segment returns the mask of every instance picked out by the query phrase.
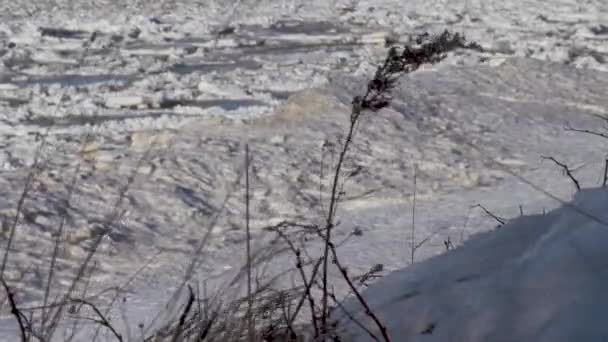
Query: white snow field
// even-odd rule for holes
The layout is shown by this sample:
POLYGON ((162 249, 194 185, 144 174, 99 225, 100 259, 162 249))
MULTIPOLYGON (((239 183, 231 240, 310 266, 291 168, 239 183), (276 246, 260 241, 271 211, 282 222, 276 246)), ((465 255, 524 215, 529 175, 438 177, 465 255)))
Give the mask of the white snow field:
MULTIPOLYGON (((608 229, 608 192, 606 188, 593 188, 578 192, 573 201, 549 213, 516 218, 500 228, 473 236, 460 247, 388 275, 370 287, 363 295, 367 302, 386 327, 389 335, 394 341, 537 341, 541 342, 580 341, 605 341, 608 335, 608 326, 604 323, 608 301, 605 290, 608 285, 608 229)), ((347 331, 341 336, 347 341, 374 341, 369 335, 338 310, 336 318, 341 317, 339 326, 347 331)), ((381 336, 358 302, 349 299, 343 307, 355 319, 377 335, 381 336)))
MULTIPOLYGON (((21 308, 39 305, 47 282, 51 258, 58 235, 61 244, 51 283, 51 300, 65 291, 97 237, 104 236, 78 294, 88 294, 101 306, 113 296, 103 290, 121 285, 119 302, 110 315, 121 333, 137 341, 140 322, 148 334, 183 303, 174 293, 184 277, 192 286, 206 284, 210 294, 221 288, 227 298, 235 298, 243 289, 225 286, 245 263, 244 185, 235 181, 241 173, 246 142, 253 150, 251 231, 258 275, 263 281, 294 267, 293 256, 264 228, 281 220, 318 223, 327 204, 330 166, 348 124, 351 101, 386 55, 388 42, 403 44, 422 32, 455 31, 480 44, 484 51, 454 51, 444 61, 400 78, 391 106, 362 120, 345 170, 359 172, 345 183, 335 239, 348 241, 338 249, 351 274, 363 274, 375 265, 383 264, 383 275, 400 268, 367 294, 393 332, 426 341, 516 341, 553 339, 555 323, 566 333, 579 333, 561 321, 577 313, 575 322, 583 322, 581 310, 564 311, 562 304, 583 307, 587 299, 562 293, 564 289, 589 286, 602 273, 557 268, 549 259, 553 252, 569 266, 588 259, 595 270, 596 253, 577 260, 562 243, 591 249, 603 242, 600 231, 592 242, 585 239, 595 226, 564 228, 546 220, 561 221, 568 208, 537 218, 525 218, 463 244, 469 237, 497 225, 476 203, 505 219, 548 211, 562 204, 538 189, 566 201, 576 192, 572 183, 553 162, 540 157, 549 156, 570 166, 584 188, 601 184, 608 140, 569 129, 605 129, 608 106, 608 2, 601 0, 524 1, 476 0, 334 0, 142 1, 17 0, 0 2, 0 256, 6 251, 13 221, 19 218, 3 275, 21 308), (570 276, 562 285, 543 291, 553 297, 546 312, 540 312, 544 298, 523 286, 561 284, 560 274, 570 276), (40 166, 18 216, 17 207, 36 157, 40 166), (445 241, 461 247, 438 259, 424 260, 445 252, 445 241), (414 235, 411 230, 414 191, 416 196, 414 235), (392 295, 412 298, 387 304, 392 295), (524 311, 533 317, 506 317, 524 311), (418 334, 433 324, 432 333, 418 334), (416 246, 412 265, 411 245, 416 246)), ((15 319, 1 302, 0 341, 14 341, 17 335, 15 319)), ((334 268, 330 275, 338 297, 349 292, 334 268)), ((601 189, 580 194, 575 204, 602 198, 601 189)), ((348 338, 364 341, 366 337, 344 320, 348 338)), ((277 288, 292 287, 292 272, 274 281, 277 288)), ((314 257, 322 246, 317 240, 304 244, 314 257)), ((88 325, 74 340, 90 341, 88 325)), ((104 329, 98 340, 115 340, 104 329)), ((602 303, 598 293, 593 305, 602 303)))

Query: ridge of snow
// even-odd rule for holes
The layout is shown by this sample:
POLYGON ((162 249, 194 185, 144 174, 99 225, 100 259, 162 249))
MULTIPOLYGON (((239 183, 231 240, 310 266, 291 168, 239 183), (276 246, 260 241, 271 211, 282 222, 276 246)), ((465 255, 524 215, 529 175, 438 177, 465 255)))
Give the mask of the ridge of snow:
MULTIPOLYGON (((386 327, 389 335, 395 341, 553 341, 603 341, 608 335, 603 313, 608 305, 608 297, 604 294, 608 284, 608 228, 605 223, 608 219, 608 192, 604 187, 579 191, 571 203, 546 214, 518 217, 500 228, 475 235, 463 245, 443 254, 390 274, 363 292, 364 298, 386 327)), ((334 314, 345 340, 354 342, 371 341, 371 337, 339 311, 334 314)), ((379 336, 378 330, 357 301, 350 297, 344 304, 345 310, 379 336)))

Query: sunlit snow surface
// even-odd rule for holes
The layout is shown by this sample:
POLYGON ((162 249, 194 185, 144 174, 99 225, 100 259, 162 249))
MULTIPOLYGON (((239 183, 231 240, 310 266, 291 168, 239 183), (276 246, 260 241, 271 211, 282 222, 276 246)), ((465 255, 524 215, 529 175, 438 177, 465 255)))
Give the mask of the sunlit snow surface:
MULTIPOLYGON (((605 246, 608 239, 608 191, 604 188, 582 190, 568 205, 545 214, 516 218, 501 228, 474 236, 457 249, 393 273, 380 280, 364 293, 364 298, 385 325, 392 340, 401 341, 604 341, 608 335, 608 327, 603 322, 608 299, 604 294, 608 281, 608 251, 605 246)), ((348 331, 342 336, 348 341, 373 341, 370 336, 339 312, 335 316, 342 317, 339 326, 348 331)), ((343 307, 355 319, 380 336, 377 329, 355 300, 348 300, 343 307)))
MULTIPOLYGON (((608 26, 606 1, 563 1, 551 3, 522 1, 241 1, 182 1, 5 1, 0 4, 0 215, 2 226, 0 251, 4 252, 8 231, 30 167, 41 145, 41 135, 48 134, 39 157, 44 165, 24 206, 5 274, 20 303, 33 305, 42 295, 57 230, 71 183, 76 188, 67 211, 64 249, 60 252, 51 297, 65 289, 92 239, 110 225, 111 229, 95 258, 97 267, 91 275, 90 294, 125 282, 141 268, 123 294, 126 315, 116 310, 116 325, 146 323, 168 301, 220 207, 224 208, 205 246, 193 279, 208 280, 210 293, 244 265, 243 185, 232 185, 242 167, 245 142, 250 142, 254 160, 252 218, 254 249, 273 255, 280 247, 268 248, 269 234, 260 228, 282 219, 317 219, 326 204, 333 144, 345 133, 351 99, 362 92, 375 67, 386 55, 386 40, 404 43, 420 32, 456 31, 481 44, 485 52, 451 52, 442 63, 401 78, 391 108, 363 119, 346 169, 362 171, 344 184, 345 200, 341 205, 336 239, 343 239, 356 228, 363 233, 339 249, 352 274, 364 273, 377 263, 389 271, 409 265, 414 163, 417 167, 416 262, 443 252, 448 238, 457 246, 474 233, 491 229, 496 223, 473 205, 479 203, 505 218, 537 213, 559 204, 505 172, 505 167, 562 199, 569 199, 574 188, 558 167, 540 156, 551 156, 571 166, 584 187, 601 183, 607 140, 563 130, 568 126, 584 129, 602 129, 608 110, 608 26), (481 147, 483 154, 466 146, 465 141, 481 147), (121 216, 108 225, 108 217, 121 216)), ((269 276, 294 265, 291 255, 274 256, 267 270, 269 276)), ((15 325, 12 317, 6 316, 0 335, 11 341, 15 325)), ((347 293, 335 269, 331 275, 339 295, 347 293)), ((320 245, 313 241, 309 246, 313 255, 320 245)), ((291 286, 287 279, 276 286, 291 286)))

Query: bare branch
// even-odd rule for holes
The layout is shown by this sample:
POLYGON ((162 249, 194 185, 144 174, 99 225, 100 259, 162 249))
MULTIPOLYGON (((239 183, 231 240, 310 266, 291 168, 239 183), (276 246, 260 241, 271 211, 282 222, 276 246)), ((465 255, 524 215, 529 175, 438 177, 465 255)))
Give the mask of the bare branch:
POLYGON ((251 160, 250 159, 249 144, 245 144, 245 208, 246 248, 247 286, 248 308, 247 316, 248 326, 248 341, 253 342, 255 337, 254 326, 254 318, 252 314, 253 305, 252 282, 251 238, 250 229, 250 180, 249 173, 251 160))
POLYGON ((478 204, 473 207, 478 207, 482 209, 487 215, 491 217, 495 220, 501 224, 499 225, 504 225, 506 222, 506 220, 494 214, 487 209, 482 205, 480 204, 478 204))
POLYGON ((578 191, 582 190, 581 189, 580 185, 577 179, 575 178, 570 169, 567 165, 562 163, 558 161, 553 157, 549 157, 544 156, 540 157, 543 159, 547 159, 552 161, 557 165, 563 169, 565 174, 571 179, 575 186, 577 190, 578 191))
POLYGON ((172 342, 176 342, 180 341, 180 340, 185 322, 188 315, 192 307, 192 305, 195 299, 194 293, 192 287, 188 284, 189 296, 188 301, 179 319, 179 322, 175 332, 173 336, 172 342))
POLYGON ((366 315, 368 315, 374 322, 380 331, 383 338, 385 342, 390 342, 389 336, 385 326, 381 322, 377 315, 373 312, 371 308, 363 297, 350 278, 345 267, 343 267, 339 260, 335 247, 332 243, 330 247, 332 254, 334 263, 337 267, 341 274, 343 278, 351 290, 355 295, 360 304, 364 307, 366 315))
POLYGON ((587 134, 596 136, 608 139, 608 134, 590 130, 574 128, 568 125, 569 126, 564 127, 564 130, 569 131, 587 134))
POLYGON ((605 160, 605 165, 604 169, 603 178, 602 187, 606 187, 606 186, 608 182, 608 159, 605 160))
POLYGON ((417 166, 415 163, 414 167, 413 184, 414 191, 413 194, 412 211, 411 234, 411 244, 410 248, 411 250, 410 263, 412 264, 414 263, 415 251, 415 222, 417 191, 417 166))
POLYGON ((122 337, 112 325, 106 317, 101 312, 96 305, 88 301, 81 299, 72 298, 69 300, 73 303, 80 304, 90 307, 98 317, 100 319, 90 319, 111 331, 116 338, 119 342, 123 342, 124 340, 122 337))
POLYGON ((11 314, 14 315, 18 323, 20 333, 22 342, 25 342, 29 340, 26 328, 23 321, 23 315, 17 307, 14 297, 14 295, 6 282, 3 278, 0 278, 0 282, 1 282, 7 294, 7 295, 11 309, 11 314))
POLYGON ((440 35, 433 37, 425 33, 415 38, 416 46, 406 46, 400 55, 396 47, 391 47, 383 64, 378 67, 372 80, 368 81, 366 93, 361 96, 355 96, 352 101, 352 105, 349 128, 334 171, 329 207, 326 220, 326 227, 322 280, 323 285, 322 312, 322 330, 326 330, 328 311, 328 263, 332 230, 336 226, 334 221, 341 192, 339 191, 340 177, 345 159, 353 139, 359 119, 365 111, 376 112, 389 105, 392 99, 391 92, 394 87, 399 76, 415 71, 422 65, 428 63, 437 63, 445 58, 447 52, 460 48, 478 50, 482 48, 476 43, 465 43, 465 38, 458 34, 453 34, 446 30, 440 35))

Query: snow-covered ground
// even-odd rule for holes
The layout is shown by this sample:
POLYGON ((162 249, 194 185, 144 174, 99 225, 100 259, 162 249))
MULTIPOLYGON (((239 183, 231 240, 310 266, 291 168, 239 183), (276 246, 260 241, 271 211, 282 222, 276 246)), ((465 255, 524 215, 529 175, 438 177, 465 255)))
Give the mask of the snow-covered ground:
MULTIPOLYGON (((517 218, 498 229, 476 235, 457 248, 387 276, 373 285, 363 295, 366 301, 384 324, 390 337, 396 341, 590 341, 604 341, 608 335, 608 327, 604 322, 608 299, 604 294, 608 281, 608 252, 605 245, 608 240, 608 192, 605 188, 586 189, 577 194, 572 202, 548 213, 517 218)), ((343 336, 346 341, 374 341, 369 335, 352 321, 350 316, 380 337, 378 329, 355 300, 348 300, 343 308, 351 315, 347 318, 342 310, 337 310, 336 318, 340 320, 339 326, 346 331, 343 336)))
MULTIPOLYGON (((560 1, 551 3, 523 1, 230 1, 66 1, 13 1, 0 4, 0 212, 3 244, 28 172, 46 133, 41 156, 44 165, 26 202, 5 275, 10 284, 18 287, 17 297, 22 304, 39 300, 66 196, 77 171, 75 191, 67 211, 66 242, 60 256, 53 288, 63 290, 87 252, 88 245, 107 225, 107 218, 121 212, 95 259, 97 267, 91 276, 91 292, 124 282, 145 265, 126 290, 131 321, 147 321, 180 281, 208 227, 214 226, 196 268, 194 279, 227 278, 244 263, 243 186, 232 184, 242 166, 244 143, 250 142, 254 158, 252 223, 255 249, 264 249, 271 236, 260 228, 279 219, 309 219, 317 216, 326 198, 331 151, 324 147, 345 133, 350 101, 386 54, 385 41, 407 42, 414 34, 451 29, 481 44, 485 52, 452 52, 444 62, 401 79, 392 107, 363 121, 348 168, 362 171, 345 185, 347 196, 341 208, 338 240, 357 228, 364 233, 340 249, 353 273, 361 273, 380 263, 388 271, 408 266, 413 165, 418 165, 417 242, 426 241, 416 252, 416 261, 442 252, 448 237, 457 244, 474 233, 494 227, 492 221, 472 205, 479 203, 506 217, 518 216, 520 205, 527 214, 555 207, 557 203, 505 172, 506 167, 565 200, 572 194, 572 186, 553 163, 539 159, 549 155, 574 167, 584 185, 599 184, 607 140, 564 131, 567 124, 580 128, 600 127, 602 121, 593 115, 608 115, 608 5, 603 1, 560 1), (484 153, 466 146, 465 141, 478 145, 484 153), (119 194, 127 184, 129 189, 121 201, 119 194), (319 180, 325 187, 319 201, 319 180)), ((294 265, 288 255, 273 259, 271 273, 294 265)))

